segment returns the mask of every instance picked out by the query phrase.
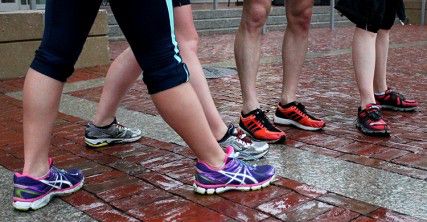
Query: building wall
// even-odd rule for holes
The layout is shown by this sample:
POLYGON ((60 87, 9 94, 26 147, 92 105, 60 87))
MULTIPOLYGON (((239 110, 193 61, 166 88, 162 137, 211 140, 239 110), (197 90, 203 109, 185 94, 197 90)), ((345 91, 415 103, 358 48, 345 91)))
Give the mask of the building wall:
MULTIPOLYGON (((25 75, 26 72, 34 56, 35 51, 39 45, 42 38, 44 26, 44 11, 35 11, 0 12, 0 74, 0 79, 19 77, 25 75)), ((103 9, 98 14, 97 18, 88 38, 83 51, 76 65, 77 68, 108 64, 110 60, 109 56, 107 14, 103 9)))

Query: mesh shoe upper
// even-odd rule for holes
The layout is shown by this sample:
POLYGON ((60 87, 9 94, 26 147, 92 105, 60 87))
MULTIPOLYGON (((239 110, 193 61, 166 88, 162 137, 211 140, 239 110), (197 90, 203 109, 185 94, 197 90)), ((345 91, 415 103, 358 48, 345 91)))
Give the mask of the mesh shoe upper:
POLYGON ((393 107, 406 109, 405 108, 413 109, 418 106, 418 102, 415 100, 409 100, 407 99, 400 93, 391 89, 387 89, 384 95, 375 95, 375 100, 376 98, 377 103, 383 106, 383 108, 391 108, 393 107))
POLYGON ((359 108, 357 121, 359 126, 364 133, 369 134, 384 134, 388 133, 389 127, 385 121, 383 119, 380 106, 375 104, 368 104, 365 109, 362 110, 359 106, 359 108))
POLYGON ((196 165, 197 172, 195 178, 195 182, 199 185, 210 188, 219 187, 226 185, 235 185, 239 186, 252 185, 256 185, 268 180, 272 178, 275 174, 275 168, 269 165, 257 166, 253 166, 249 165, 242 161, 235 158, 228 157, 225 161, 225 165, 222 169, 218 170, 213 169, 206 164, 199 161, 196 165))
POLYGON ((302 103, 293 102, 285 105, 279 104, 274 115, 281 118, 292 120, 304 126, 315 128, 322 128, 325 126, 325 122, 322 120, 315 117, 311 115, 307 112, 305 107, 302 103))
POLYGON ((219 141, 220 146, 224 148, 231 146, 234 150, 237 158, 244 160, 253 160, 258 159, 265 155, 268 151, 269 147, 267 143, 258 141, 254 141, 241 130, 232 124, 230 124, 227 131, 225 138, 219 141))
POLYGON ((242 114, 240 118, 239 126, 248 133, 254 138, 258 140, 267 141, 277 141, 286 139, 286 134, 282 131, 274 126, 270 121, 266 115, 265 112, 260 109, 257 109, 252 111, 246 115, 242 114))
POLYGON ((114 118, 114 122, 107 127, 99 127, 95 126, 92 122, 90 122, 86 125, 85 132, 85 136, 86 138, 95 139, 102 139, 107 138, 116 139, 114 138, 121 139, 126 139, 140 137, 142 133, 139 129, 136 129, 128 128, 120 124, 114 118))

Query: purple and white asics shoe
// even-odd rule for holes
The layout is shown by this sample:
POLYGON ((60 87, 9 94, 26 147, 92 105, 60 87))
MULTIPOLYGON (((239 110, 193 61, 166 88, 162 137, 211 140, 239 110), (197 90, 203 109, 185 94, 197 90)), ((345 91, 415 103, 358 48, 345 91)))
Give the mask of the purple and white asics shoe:
POLYGON ((256 190, 267 187, 274 180, 275 174, 275 169, 272 165, 252 166, 236 158, 230 158, 233 152, 233 148, 227 146, 227 156, 223 168, 219 170, 213 169, 205 163, 199 161, 196 165, 197 172, 195 176, 194 187, 195 192, 202 194, 208 194, 221 193, 230 190, 236 190, 245 191, 256 190))
POLYGON ((43 207, 48 204, 52 197, 70 194, 80 189, 83 185, 84 181, 84 177, 81 171, 73 169, 66 171, 52 166, 52 160, 49 158, 50 169, 46 176, 39 178, 35 178, 17 173, 14 176, 14 182, 13 205, 15 209, 25 211, 31 209, 35 210, 43 207))

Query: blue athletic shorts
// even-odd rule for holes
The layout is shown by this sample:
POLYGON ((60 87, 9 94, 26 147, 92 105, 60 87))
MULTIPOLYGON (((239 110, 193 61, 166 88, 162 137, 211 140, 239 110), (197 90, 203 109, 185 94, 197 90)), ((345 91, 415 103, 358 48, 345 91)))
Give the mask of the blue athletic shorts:
MULTIPOLYGON (((153 94, 179 85, 189 80, 189 73, 180 56, 174 32, 173 0, 110 0, 111 9, 131 48, 140 66, 144 68, 143 79, 147 86, 149 93, 153 94)), ((97 15, 102 0, 46 0, 45 27, 43 38, 40 46, 31 65, 33 69, 56 80, 64 82, 73 73, 75 64, 81 52, 89 32, 97 15)))
POLYGON ((191 4, 190 1, 191 0, 172 0, 173 2, 173 6, 176 7, 187 5, 191 4))

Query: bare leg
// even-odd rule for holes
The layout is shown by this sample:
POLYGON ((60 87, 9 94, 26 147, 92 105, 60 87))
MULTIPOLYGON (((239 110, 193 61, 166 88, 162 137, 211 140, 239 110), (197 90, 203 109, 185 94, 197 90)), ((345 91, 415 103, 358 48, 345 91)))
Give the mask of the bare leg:
POLYGON ((308 44, 308 36, 312 13, 313 0, 286 0, 286 12, 288 24, 286 30, 283 42, 282 52, 283 68, 283 80, 281 104, 286 104, 296 100, 296 91, 298 84, 299 76, 304 62, 308 44))
POLYGON ((375 43, 377 34, 358 28, 355 29, 352 50, 354 67, 355 69, 355 74, 360 94, 361 100, 361 107, 364 108, 367 104, 371 103, 375 103, 374 93, 373 89, 373 85, 375 65, 375 43))
POLYGON ((179 7, 174 8, 175 19, 175 27, 177 40, 179 44, 183 61, 187 64, 191 74, 190 79, 191 86, 194 88, 201 103, 206 117, 208 121, 211 130, 216 139, 219 140, 225 135, 227 128, 220 115, 211 96, 209 88, 203 72, 202 66, 197 56, 198 44, 199 40, 197 32, 194 25, 192 14, 192 10, 190 5, 179 7))
POLYGON ((61 94, 63 87, 63 83, 46 76, 30 68, 25 79, 24 89, 23 108, 24 116, 23 120, 24 144, 24 157, 25 161, 23 172, 25 174, 37 178, 46 174, 49 170, 48 161, 48 154, 50 146, 51 136, 55 120, 57 115, 61 94))
POLYGON ((261 34, 262 28, 266 21, 271 8, 271 0, 244 0, 243 11, 241 22, 235 38, 235 48, 234 48, 236 63, 242 91, 243 102, 242 113, 247 113, 259 107, 256 90, 256 78, 260 60, 260 54, 261 34))
MULTIPOLYGON (((198 35, 194 26, 191 8, 190 4, 182 7, 176 7, 174 10, 176 37, 180 46, 180 51, 184 61, 188 66, 191 74, 190 78, 190 82, 197 94, 209 123, 211 129, 216 139, 219 140, 225 135, 227 128, 216 108, 210 93, 208 85, 203 73, 202 67, 197 57, 198 41, 198 35)), ((101 126, 110 124, 114 119, 120 101, 123 97, 130 86, 140 76, 141 70, 132 51, 128 48, 116 58, 109 69, 101 98, 97 108, 97 112, 93 121, 95 125, 101 126)))
POLYGON ((382 93, 386 91, 387 89, 386 75, 387 63, 389 44, 389 38, 390 30, 384 30, 380 29, 377 34, 376 43, 376 60, 375 64, 374 87, 374 92, 377 93, 382 93))
POLYGON ((93 123, 97 126, 104 126, 109 124, 113 122, 118 107, 121 99, 123 98, 127 91, 140 75, 142 71, 133 54, 130 48, 128 48, 117 57, 111 65, 107 73, 106 79, 101 97, 97 107, 97 111, 93 123))
POLYGON ((206 162, 214 167, 219 167, 222 165, 225 158, 225 154, 215 139, 209 128, 208 122, 203 114, 203 110, 195 92, 189 83, 185 83, 165 91, 152 95, 152 98, 159 112, 164 119, 184 140, 195 153, 199 160, 206 162))

